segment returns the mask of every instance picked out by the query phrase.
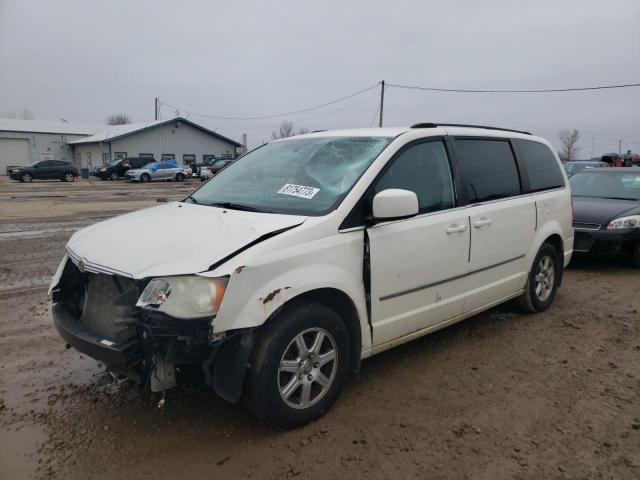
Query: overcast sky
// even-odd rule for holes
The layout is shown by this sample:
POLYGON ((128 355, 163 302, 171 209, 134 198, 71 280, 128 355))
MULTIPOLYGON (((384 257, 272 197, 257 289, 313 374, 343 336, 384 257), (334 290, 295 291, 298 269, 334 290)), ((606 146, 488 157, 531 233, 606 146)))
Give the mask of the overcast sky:
MULTIPOLYGON (((263 142, 283 119, 314 129, 370 126, 378 108, 378 88, 327 107, 281 118, 258 120, 218 120, 196 116, 186 111, 222 116, 259 116, 293 111, 328 102, 372 86, 383 79, 391 83, 461 89, 527 89, 575 87, 640 82, 640 0, 541 0, 351 1, 210 1, 58 0, 54 1, 0 0, 0 114, 27 107, 41 120, 67 119, 71 123, 104 123, 109 113, 126 112, 136 121, 153 120, 154 97, 180 108, 180 114, 237 140, 246 131, 251 146, 263 142)), ((535 94, 460 94, 427 92, 387 88, 383 122, 388 126, 430 121, 488 124, 532 131, 556 143, 559 129, 576 128, 582 133, 580 158, 598 154, 618 150, 618 139, 623 139, 622 150, 640 151, 640 87, 590 92, 535 94)), ((162 105, 162 118, 175 117, 175 109, 162 105)))

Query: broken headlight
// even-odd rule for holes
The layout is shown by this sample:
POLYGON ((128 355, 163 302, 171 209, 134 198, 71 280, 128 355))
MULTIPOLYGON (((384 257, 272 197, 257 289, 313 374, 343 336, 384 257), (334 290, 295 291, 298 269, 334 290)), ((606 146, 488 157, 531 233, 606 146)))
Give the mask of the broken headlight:
POLYGON ((217 314, 225 292, 228 281, 227 277, 215 278, 194 276, 180 276, 156 278, 151 280, 138 299, 136 306, 149 310, 156 310, 173 317, 183 319, 189 319, 207 317, 217 314))

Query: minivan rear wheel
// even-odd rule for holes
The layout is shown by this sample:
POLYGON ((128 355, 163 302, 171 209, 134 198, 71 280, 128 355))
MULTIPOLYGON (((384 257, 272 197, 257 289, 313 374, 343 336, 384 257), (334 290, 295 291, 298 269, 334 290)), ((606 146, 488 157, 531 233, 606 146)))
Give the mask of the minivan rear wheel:
POLYGON ((284 428, 291 428, 306 424, 320 417, 333 405, 341 390, 347 374, 350 350, 349 334, 342 320, 335 311, 321 304, 310 302, 300 302, 284 310, 279 316, 267 325, 257 345, 251 368, 247 375, 244 394, 246 402, 253 413, 269 425, 284 428))
POLYGON ((531 312, 541 312, 547 309, 553 303, 561 276, 562 268, 557 250, 550 243, 543 243, 534 260, 524 292, 520 298, 520 302, 524 309, 531 312))

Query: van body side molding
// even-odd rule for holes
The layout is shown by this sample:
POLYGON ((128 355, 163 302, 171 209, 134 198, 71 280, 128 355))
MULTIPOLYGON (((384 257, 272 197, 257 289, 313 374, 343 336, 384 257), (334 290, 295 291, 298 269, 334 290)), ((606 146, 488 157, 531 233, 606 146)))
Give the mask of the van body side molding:
POLYGON ((421 285, 404 290, 379 297, 380 302, 419 291, 428 288, 446 283, 455 280, 494 268, 516 261, 525 257, 525 253, 517 256, 491 265, 479 268, 463 274, 445 278, 437 281, 421 285))

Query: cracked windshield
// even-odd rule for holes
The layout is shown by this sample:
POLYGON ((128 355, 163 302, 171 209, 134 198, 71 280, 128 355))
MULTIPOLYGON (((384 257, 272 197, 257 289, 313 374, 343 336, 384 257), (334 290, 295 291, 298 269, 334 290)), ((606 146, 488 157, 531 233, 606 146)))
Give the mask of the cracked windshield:
POLYGON ((189 198, 193 203, 267 212, 312 215, 319 215, 334 209, 367 168, 391 141, 389 137, 316 137, 275 142, 256 149, 222 171, 189 198))

